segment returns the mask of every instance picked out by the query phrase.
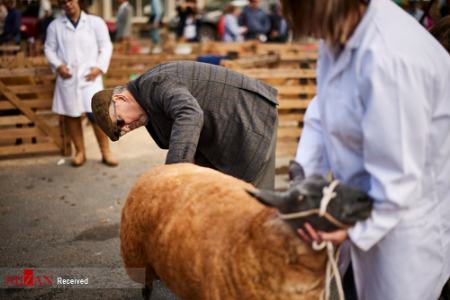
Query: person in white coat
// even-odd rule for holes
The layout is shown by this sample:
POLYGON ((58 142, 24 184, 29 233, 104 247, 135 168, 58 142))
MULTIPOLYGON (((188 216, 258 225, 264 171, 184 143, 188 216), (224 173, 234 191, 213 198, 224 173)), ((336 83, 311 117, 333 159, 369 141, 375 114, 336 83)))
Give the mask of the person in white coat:
POLYGON ((410 300, 437 299, 450 273, 450 56, 436 40, 410 16, 390 0, 345 0, 327 1, 282 0, 284 13, 290 21, 296 36, 313 36, 322 39, 317 70, 318 93, 307 110, 296 159, 304 168, 307 176, 316 173, 325 175, 330 171, 338 181, 366 192, 374 199, 374 208, 369 218, 349 229, 330 232, 317 232, 308 224, 299 230, 300 237, 306 241, 331 241, 337 244, 344 242, 349 243, 358 299, 399 300, 406 299, 410 300))
POLYGON ((50 24, 47 30, 47 36, 45 44, 45 54, 52 69, 56 74, 56 84, 54 94, 52 110, 56 113, 65 116, 65 123, 76 149, 76 153, 72 163, 76 167, 84 164, 86 158, 81 121, 82 114, 86 113, 91 121, 102 153, 102 162, 109 166, 116 166, 118 163, 109 150, 109 142, 107 137, 94 122, 91 109, 91 98, 97 92, 103 89, 102 75, 107 72, 112 53, 112 45, 105 22, 99 17, 87 14, 81 11, 78 0, 60 0, 59 3, 66 14, 59 17, 50 24))

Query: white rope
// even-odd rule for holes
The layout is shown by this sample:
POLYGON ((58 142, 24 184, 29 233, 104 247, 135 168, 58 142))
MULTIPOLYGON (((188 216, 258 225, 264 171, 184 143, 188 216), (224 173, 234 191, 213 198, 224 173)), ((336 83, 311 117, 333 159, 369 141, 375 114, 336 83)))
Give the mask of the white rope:
POLYGON ((337 186, 338 186, 339 182, 338 180, 333 180, 329 186, 325 186, 323 189, 323 193, 320 205, 319 214, 319 216, 324 216, 326 212, 329 203, 335 196, 336 198, 336 194, 334 191, 337 186))
POLYGON ((339 271, 338 266, 338 262, 340 251, 340 246, 334 254, 334 246, 329 240, 326 244, 328 258, 326 275, 325 290, 325 299, 330 299, 330 293, 331 281, 334 277, 336 282, 336 286, 338 291, 338 296, 340 300, 345 300, 342 282, 339 271))
MULTIPOLYGON (((328 259, 326 267, 325 285, 324 298, 326 300, 330 299, 330 294, 331 282, 334 276, 336 282, 339 299, 344 300, 345 298, 341 279, 337 264, 339 256, 340 248, 334 254, 334 247, 331 241, 326 241, 328 242, 322 241, 320 244, 313 240, 312 247, 315 251, 320 251, 326 248, 327 252, 328 259)), ((331 184, 323 188, 323 195, 321 200, 319 212, 319 216, 325 216, 328 205, 333 198, 336 197, 335 189, 338 185, 340 181, 333 180, 331 184)))

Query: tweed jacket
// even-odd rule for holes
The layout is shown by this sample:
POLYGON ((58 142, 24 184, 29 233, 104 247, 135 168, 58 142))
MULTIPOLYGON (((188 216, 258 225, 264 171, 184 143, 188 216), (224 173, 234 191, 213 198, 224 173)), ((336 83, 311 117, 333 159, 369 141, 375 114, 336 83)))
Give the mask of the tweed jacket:
POLYGON ((151 69, 136 79, 128 83, 128 89, 148 114, 149 120, 146 128, 160 148, 169 149, 166 159, 166 163, 190 162, 208 166, 251 183, 267 161, 269 156, 268 149, 277 124, 277 91, 266 84, 233 71, 219 66, 189 61, 178 61, 159 65, 151 69))

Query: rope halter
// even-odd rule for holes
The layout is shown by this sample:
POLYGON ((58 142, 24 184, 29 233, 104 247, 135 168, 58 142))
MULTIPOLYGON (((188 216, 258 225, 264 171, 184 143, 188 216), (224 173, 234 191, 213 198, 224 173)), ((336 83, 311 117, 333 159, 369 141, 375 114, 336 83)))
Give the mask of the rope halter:
POLYGON ((279 218, 283 220, 288 220, 304 218, 312 215, 316 214, 327 219, 331 223, 336 226, 340 228, 347 228, 348 226, 337 219, 329 213, 327 212, 327 208, 332 199, 336 197, 336 193, 335 190, 339 184, 339 180, 333 180, 329 185, 324 187, 322 191, 322 196, 320 204, 319 209, 314 208, 309 210, 291 213, 285 213, 287 214, 278 213, 279 218))
MULTIPOLYGON (((313 209, 300 212, 285 214, 279 213, 279 217, 283 220, 289 220, 303 218, 315 214, 325 218, 339 228, 347 228, 348 226, 339 221, 327 212, 327 208, 332 199, 334 199, 337 195, 335 191, 340 182, 334 179, 329 185, 324 187, 322 191, 322 197, 320 203, 319 209, 313 209)), ((338 268, 337 266, 340 249, 338 249, 335 253, 333 244, 330 241, 318 243, 314 240, 311 247, 316 251, 320 251, 327 247, 327 252, 328 260, 326 268, 325 286, 325 290, 321 298, 324 299, 330 299, 330 287, 332 278, 335 276, 339 299, 345 299, 341 280, 338 268)))

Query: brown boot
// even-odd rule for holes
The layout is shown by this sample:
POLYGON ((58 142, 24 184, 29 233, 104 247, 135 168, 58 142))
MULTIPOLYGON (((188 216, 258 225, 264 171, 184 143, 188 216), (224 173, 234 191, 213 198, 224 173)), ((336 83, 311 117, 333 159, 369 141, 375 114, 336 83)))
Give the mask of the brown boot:
POLYGON ((94 129, 94 132, 96 136, 100 149, 102 156, 102 161, 105 165, 113 167, 117 166, 119 164, 117 160, 113 157, 111 152, 109 148, 109 141, 107 136, 101 129, 98 125, 94 124, 92 124, 94 129))
POLYGON ((64 119, 67 128, 73 143, 75 144, 76 153, 72 161, 72 165, 76 167, 82 166, 85 163, 86 159, 85 149, 81 121, 81 117, 70 117, 66 116, 64 119))

